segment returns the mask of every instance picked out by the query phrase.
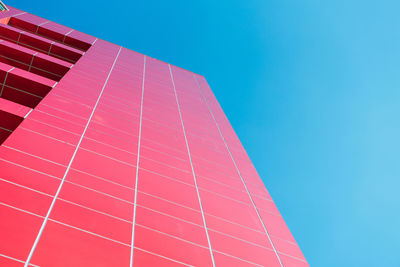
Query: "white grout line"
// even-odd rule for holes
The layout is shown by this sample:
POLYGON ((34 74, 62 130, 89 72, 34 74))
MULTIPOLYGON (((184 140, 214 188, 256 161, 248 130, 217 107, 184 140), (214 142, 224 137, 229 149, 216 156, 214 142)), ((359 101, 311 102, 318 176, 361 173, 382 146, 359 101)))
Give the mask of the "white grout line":
POLYGON ((172 201, 159 196, 154 195, 143 191, 139 190, 137 191, 145 195, 158 199, 171 204, 177 206, 193 211, 198 213, 202 213, 201 212, 200 210, 197 210, 191 207, 186 206, 182 204, 178 203, 172 201))
POLYGON ((49 162, 56 165, 64 167, 68 167, 67 166, 50 160, 34 155, 18 149, 11 147, 8 146, 3 144, 2 147, 4 147, 21 153, 33 157, 40 159, 44 161, 49 162))
POLYGON ((160 255, 146 250, 136 247, 135 248, 135 249, 145 252, 152 255, 157 256, 161 258, 163 258, 174 262, 185 266, 191 266, 195 267, 192 265, 190 265, 176 260, 160 255))
POLYGON ((227 143, 224 136, 223 135, 218 123, 209 105, 208 101, 203 92, 200 85, 197 80, 197 79, 194 73, 193 77, 195 80, 208 108, 208 109, 214 120, 220 134, 223 140, 231 158, 239 175, 246 190, 254 208, 256 212, 264 230, 272 247, 281 266, 282 267, 284 267, 282 262, 276 249, 274 245, 267 229, 256 206, 255 204, 252 196, 248 190, 247 186, 243 178, 235 161, 227 143))
POLYGON ((142 79, 141 105, 140 110, 140 120, 139 124, 138 143, 137 159, 136 170, 135 191, 134 196, 134 202, 133 223, 132 230, 131 245, 130 266, 131 267, 133 266, 134 243, 136 221, 137 207, 138 186, 139 176, 139 168, 141 141, 142 130, 143 108, 143 103, 145 86, 146 56, 144 56, 143 74, 142 79))
POLYGON ((98 194, 111 198, 115 199, 119 201, 127 203, 133 205, 134 203, 130 201, 123 199, 113 195, 100 191, 86 186, 73 182, 67 180, 65 182, 90 191, 96 192, 98 194))
MULTIPOLYGON (((104 127, 121 133, 126 135, 130 137, 137 137, 137 136, 131 133, 114 127, 110 127, 109 125, 103 124, 102 123, 98 121, 94 121, 93 123, 100 125, 104 127)), ((40 105, 45 106, 51 108, 70 115, 79 119, 86 120, 85 118, 63 110, 54 107, 44 103, 40 105)), ((153 140, 145 138, 143 138, 143 139, 152 143, 155 144, 159 145, 166 148, 166 149, 170 149, 180 153, 184 153, 183 151, 177 150, 174 148, 164 144, 156 142, 153 140)), ((82 126, 81 124, 67 120, 43 111, 39 109, 38 111, 57 118, 77 125, 82 126)), ((105 134, 106 134, 115 138, 120 138, 108 133, 95 129, 92 130, 105 134)), ((145 117, 144 120, 148 120, 145 117)))
POLYGON ((66 177, 71 167, 73 161, 81 143, 92 118, 97 106, 106 86, 120 53, 121 49, 121 46, 118 51, 118 53, 115 59, 108 75, 94 107, 90 116, 88 120, 85 128, 78 143, 66 170, 61 182, 55 195, 48 211, 44 220, 37 236, 29 254, 24 267, 28 267, 28 265, 32 257, 38 243, 45 227, 49 218, 51 212, 54 206, 56 200, 60 192, 66 177))
MULTIPOLYGON (((208 189, 201 187, 198 188, 202 190, 232 201, 246 205, 251 206, 251 204, 245 202, 240 200, 208 189)), ((83 147, 80 148, 80 149, 112 160, 132 167, 137 167, 130 163, 99 153, 83 147)), ((139 168, 152 173, 167 179, 193 187, 195 187, 195 185, 179 180, 173 178, 156 172, 145 168, 139 168)), ((75 147, 76 146, 63 140, 57 139, 52 137, 29 129, 24 127, 20 128, 32 132, 50 139, 64 143, 71 146, 75 147)), ((179 171, 182 171, 186 173, 190 173, 188 171, 175 167, 165 163, 142 156, 144 159, 153 161, 159 164, 164 166, 173 168, 179 171)), ((262 210, 275 215, 280 215, 273 212, 263 209, 262 210)), ((34 157, 38 157, 39 156, 24 152, 34 157)), ((19 151, 15 148, 6 146, 7 147, 19 151)), ((125 151, 132 154, 136 156, 137 155, 127 151, 125 151)), ((202 177, 204 179, 213 180, 202 177)), ((116 149, 120 150, 117 147, 116 149)), ((51 161, 46 159, 44 160, 51 161)), ((245 191, 240 191, 243 192, 245 191)))
MULTIPOLYGON (((52 96, 56 96, 56 97, 64 99, 77 104, 80 105, 87 107, 90 107, 90 104, 86 104, 82 102, 71 98, 63 95, 59 95, 58 92, 59 91, 52 91, 52 96)), ((103 103, 102 105, 104 105, 103 103)))
MULTIPOLYGON (((121 133, 130 137, 136 137, 138 136, 132 134, 132 133, 124 131, 114 127, 111 127, 105 124, 95 121, 94 123, 104 127, 121 133)), ((154 140, 143 138, 143 139, 152 143, 152 144, 156 144, 161 146, 167 149, 169 149, 179 153, 184 153, 184 152, 173 147, 171 147, 162 143, 155 142, 154 140)), ((74 114, 54 107, 44 103, 41 103, 42 106, 46 106, 52 109, 54 109, 80 119, 85 120, 87 120, 82 117, 74 114)), ((48 115, 68 122, 79 126, 83 126, 84 125, 74 122, 73 122, 64 118, 59 117, 43 111, 39 109, 36 110, 47 115, 48 115)), ((110 136, 119 139, 121 138, 116 136, 102 131, 97 129, 91 129, 93 130, 110 136)), ((144 118, 144 120, 149 120, 145 118, 144 118)))
POLYGON ((35 34, 38 34, 39 27, 45 24, 51 22, 48 20, 42 23, 38 24, 36 29, 35 34))
MULTIPOLYGON (((121 163, 133 167, 137 167, 132 164, 115 158, 92 150, 82 147, 81 149, 92 153, 121 163)), ((230 197, 226 195, 201 187, 198 187, 203 190, 233 201, 247 205, 252 205, 250 204, 235 198, 230 197)), ((174 181, 194 187, 194 185, 189 183, 184 182, 165 175, 161 174, 149 169, 141 168, 142 169, 155 174, 174 181)), ((75 145, 67 142, 29 129, 24 127, 21 128, 23 129, 37 134, 66 144, 75 147, 75 145)), ((146 157, 142 156, 144 159, 153 161, 159 164, 164 166, 173 168, 177 170, 182 171, 186 173, 190 173, 188 171, 172 166, 166 163, 162 162, 146 157)), ((123 151, 136 156, 133 152, 126 151, 117 147, 103 143, 92 138, 84 137, 86 138, 110 147, 117 150, 123 151)), ((220 182, 218 183, 224 186, 245 193, 245 191, 230 186, 220 182)), ((211 181, 218 182, 213 179, 201 176, 198 176, 211 181)), ((261 209, 267 212, 272 214, 279 215, 264 209, 261 209)), ((41 158, 37 156, 29 153, 23 152, 32 156, 41 158)), ((269 201, 273 203, 273 201, 268 199, 262 198, 264 200, 269 201)), ((16 150, 18 149, 6 146, 12 149, 16 150)), ((78 136, 79 135, 71 132, 70 133, 78 136)), ((52 162, 50 160, 46 159, 45 160, 52 162)), ((54 126, 48 125, 52 127, 54 126)), ((37 122, 41 123, 40 121, 37 122)))
MULTIPOLYGON (((52 114, 41 110, 37 108, 34 110, 36 111, 47 115, 58 119, 69 123, 75 125, 80 126, 78 127, 82 127, 85 125, 83 124, 82 124, 66 119, 52 114)), ((86 118, 85 120, 85 124, 87 122, 86 118)), ((41 105, 43 105, 42 102, 41 105)))
MULTIPOLYGON (((44 137, 52 140, 66 144, 70 146, 75 147, 75 145, 68 142, 64 141, 60 139, 55 138, 48 135, 43 134, 39 132, 26 128, 22 126, 18 128, 25 130, 26 131, 28 131, 44 137)), ((30 154, 34 156, 36 155, 30 154)))
POLYGON ((96 236, 110 241, 113 242, 129 247, 130 245, 126 243, 110 238, 93 232, 77 227, 71 225, 54 219, 49 219, 49 220, 54 222, 77 230, 80 231, 96 236))
MULTIPOLYGON (((28 30, 22 27, 20 27, 15 25, 11 25, 11 24, 5 26, 7 26, 16 29, 23 30, 28 33, 34 35, 41 37, 50 41, 55 41, 70 48, 81 51, 83 56, 86 52, 84 49, 68 44, 67 45, 64 41, 65 37, 64 37, 63 41, 50 37, 52 36, 42 34, 38 32, 40 26, 52 21, 47 21, 40 24, 36 25, 37 26, 35 31, 28 30)), ((82 42, 86 43, 85 41, 82 42)), ((95 42, 97 40, 96 38, 95 42)))
POLYGON ((170 237, 174 239, 176 239, 186 243, 206 249, 209 249, 209 247, 184 239, 180 237, 175 236, 171 234, 166 233, 150 227, 144 226, 146 225, 136 224, 138 226, 146 229, 157 233, 163 235, 170 237))
MULTIPOLYGON (((120 244, 125 246, 129 246, 129 244, 124 243, 95 233, 67 224, 53 219, 49 219, 49 220, 67 227, 83 232, 105 239, 112 242, 120 244)), ((43 218, 45 217, 19 208, 12 206, 2 202, 0 202, 0 205, 25 213, 29 214, 36 217, 43 218)), ((158 254, 153 252, 148 251, 138 247, 134 247, 135 249, 143 251, 156 256, 182 264, 186 266, 193 266, 187 264, 158 254)), ((39 267, 39 266, 31 264, 28 265, 39 267)), ((0 254, 0 256, 4 256, 7 257, 7 256, 0 254)), ((23 263, 22 259, 21 262, 23 263)))
MULTIPOLYGON (((0 257, 2 257, 13 260, 19 262, 24 263, 24 261, 22 260, 17 259, 3 254, 0 254, 0 257)), ((39 267, 38 265, 30 264, 29 264, 30 266, 39 267)))
MULTIPOLYGON (((42 72, 45 72, 58 77, 59 78, 60 78, 64 75, 60 75, 44 69, 38 68, 40 67, 31 66, 31 64, 28 64, 20 61, 13 58, 8 57, 3 55, 0 55, 0 57, 10 60, 17 63, 22 64, 31 68, 39 70, 42 72)), ((37 75, 44 77, 48 79, 52 79, 53 78, 48 78, 42 75, 43 74, 38 74, 34 73, 37 75)), ((36 52, 35 55, 38 53, 40 52, 36 52)), ((2 41, 1 39, 0 41, 2 41)), ((53 61, 52 63, 54 63, 53 61)))
POLYGON ((4 130, 12 133, 14 131, 3 127, 0 127, 1 130, 4 130))
MULTIPOLYGON (((134 190, 129 187, 115 182, 95 175, 85 172, 74 168, 70 168, 73 170, 87 175, 99 180, 114 184, 121 187, 131 190, 134 190)), ((38 173, 57 179, 61 180, 62 179, 53 175, 36 170, 17 163, 0 158, 0 160, 38 173)), ((65 181, 67 182, 86 189, 97 192, 128 203, 133 204, 133 202, 128 201, 112 195, 107 194, 102 192, 70 181, 65 181)), ((198 212, 200 211, 184 205, 170 201, 166 199, 138 190, 138 192, 154 197, 178 206, 198 212)), ((229 220, 207 213, 208 216, 211 216, 235 225, 257 232, 265 234, 265 233, 229 220)), ((167 176, 162 176, 167 179, 168 179, 185 184, 185 183, 175 179, 167 176)), ((267 212, 274 215, 278 216, 270 212, 266 211, 267 212)), ((291 241, 285 240, 289 242, 291 241)))
MULTIPOLYGON (((155 213, 161 214, 161 215, 175 219, 189 224, 203 228, 203 225, 198 224, 194 222, 190 221, 187 220, 170 214, 160 211, 154 209, 146 206, 140 205, 138 204, 137 206, 155 213)), ((198 210, 197 212, 199 212, 198 210)))
POLYGON ((29 115, 33 110, 34 109, 30 109, 30 110, 24 117, 24 119, 28 117, 29 115))
MULTIPOLYGON (((40 120, 30 118, 30 121, 32 121, 51 127, 49 128, 53 128, 64 132, 69 133, 73 135, 81 137, 79 136, 81 135, 74 132, 69 131, 63 128, 58 127, 48 123, 44 122, 40 120)), ((85 137, 85 138, 90 139, 92 138, 85 137)), ((96 139, 95 141, 97 141, 96 139)))
POLYGON ((2 87, 1 86, 0 96, 1 98, 5 85, 6 87, 7 76, 8 78, 8 73, 12 71, 12 70, 16 68, 14 67, 12 68, 6 72, 2 87))
POLYGON ((21 31, 20 33, 19 31, 19 35, 17 39, 16 44, 19 45, 21 35, 24 33, 25 33, 25 31, 21 31))
POLYGON ((21 16, 19 15, 27 14, 27 12, 22 12, 15 15, 12 15, 11 18, 14 17, 21 16))
POLYGON ((96 152, 92 150, 82 147, 81 150, 84 150, 97 155, 107 158, 114 161, 118 162, 122 164, 127 165, 131 167, 135 167, 136 169, 136 165, 134 165, 130 163, 114 158, 110 156, 105 155, 98 152, 96 152))
POLYGON ((124 152, 131 155, 136 156, 136 154, 135 153, 118 147, 105 143, 93 138, 88 137, 84 137, 88 140, 91 140, 92 141, 103 145, 113 149, 117 150, 121 152, 124 152))
POLYGON ((225 253, 220 251, 214 250, 216 252, 223 255, 234 258, 247 263, 257 266, 262 267, 267 267, 253 262, 248 261, 232 255, 225 253))
POLYGON ((119 183, 115 182, 111 180, 105 179, 107 178, 102 177, 92 174, 86 172, 78 169, 72 168, 71 168, 72 170, 85 174, 94 178, 100 180, 110 183, 111 183, 118 186, 123 187, 123 188, 133 190, 132 188, 119 183))
POLYGON ((64 44, 65 43, 65 39, 70 33, 74 31, 72 28, 69 32, 64 35, 62 42, 64 44))
POLYGON ((216 266, 215 264, 214 255, 213 255, 211 243, 207 228, 205 217, 204 213, 200 196, 199 189, 197 185, 197 182, 195 173, 193 165, 190 151, 185 129, 181 112, 177 94, 174 80, 172 72, 171 66, 172 65, 168 64, 170 74, 176 101, 181 122, 186 144, 188 155, 190 162, 191 167, 197 194, 198 199, 201 211, 203 221, 206 235, 207 236, 208 246, 210 253, 211 259, 214 267, 216 266))
MULTIPOLYGON (((53 94, 60 96, 59 93, 63 94, 68 94, 74 97, 77 97, 81 99, 90 101, 91 103, 95 100, 84 96, 85 95, 80 95, 76 93, 74 93, 66 89, 62 88, 57 88, 57 90, 53 92, 53 94)), ((85 87, 81 86, 81 89, 90 89, 85 87)), ((66 98, 68 97, 64 96, 62 96, 66 98)), ((70 99, 69 97, 68 99, 70 99)), ((103 104, 104 106, 104 103, 103 104)))
POLYGON ((44 195, 51 197, 53 197, 53 195, 39 191, 26 186, 15 183, 11 181, 9 181, 0 177, 0 181, 5 182, 3 183, 8 183, 13 185, 19 187, 35 192, 39 194, 44 195))
POLYGON ((96 213, 98 213, 111 218, 121 221, 131 224, 132 222, 116 216, 94 209, 82 205, 68 200, 61 198, 57 198, 60 200, 69 203, 69 204, 77 206, 82 208, 85 209, 92 211, 96 213))
MULTIPOLYGON (((31 49, 36 51, 40 51, 42 53, 46 54, 49 52, 37 47, 35 47, 25 43, 20 43, 20 38, 22 34, 26 32, 27 31, 21 31, 17 40, 17 41, 14 40, 5 36, 0 36, 2 38, 18 45, 21 45, 25 47, 29 47, 31 49)), ((56 54, 52 54, 49 56, 52 56, 67 62, 73 65, 74 65, 73 62, 77 61, 75 60, 69 59, 56 54)))
POLYGON ((7 87, 7 88, 21 92, 25 94, 27 94, 40 99, 42 99, 45 97, 39 96, 34 94, 23 90, 18 88, 16 88, 12 86, 3 84, 3 86, 7 87))
MULTIPOLYGON (((81 150, 84 150, 97 155, 107 158, 120 163, 123 164, 133 167, 137 167, 136 166, 132 164, 115 158, 98 152, 82 147, 81 150)), ((75 147, 75 145, 65 141, 46 135, 24 127, 19 127, 22 129, 39 135, 56 141, 66 144, 70 146, 75 147)), ((35 155, 28 153, 24 152, 34 157, 39 157, 35 155)), ((10 147, 6 146, 9 148, 14 149, 13 147, 10 147)), ((51 161, 47 159, 46 159, 44 160, 51 161)), ((154 161, 158 163, 160 162, 154 161)), ((168 166, 170 165, 164 164, 168 166)), ((137 154, 132 154, 135 155, 137 154)))
MULTIPOLYGON (((70 115, 83 120, 87 121, 87 118, 75 114, 64 110, 50 105, 46 103, 42 102, 41 105, 41 106, 45 106, 51 108, 55 110, 57 110, 70 115)), ((56 96, 60 98, 62 97, 56 96)), ((81 105, 83 105, 82 103, 81 105)))
POLYGON ((36 217, 43 218, 45 217, 41 215, 39 215, 37 214, 23 209, 16 207, 0 201, 0 205, 10 208, 11 208, 15 210, 19 210, 18 211, 26 213, 36 217))
MULTIPOLYGON (((62 198, 58 198, 58 199, 71 204, 106 216, 122 221, 129 223, 133 222, 122 218, 112 215, 108 213, 97 210, 62 198)), ((168 214, 161 211, 155 210, 149 207, 141 205, 136 205, 145 209, 177 220, 203 228, 203 226, 198 224, 173 215, 168 214)), ((218 233, 249 244, 257 246, 264 249, 271 250, 272 252, 272 249, 250 241, 229 234, 210 228, 208 229, 218 233)), ((1 181, 32 191, 42 195, 47 195, 45 196, 53 197, 53 195, 39 191, 23 185, 19 184, 0 178, 0 182, 1 181)), ((113 196, 81 185, 69 181, 65 181, 67 182, 94 192, 111 197, 130 204, 134 206, 134 203, 113 196)), ((280 252, 281 253, 293 258, 297 257, 290 255, 280 252)), ((253 230, 263 235, 266 233, 253 230)), ((282 239, 288 243, 292 243, 292 242, 282 239)), ((60 178, 54 177, 59 180, 61 180, 60 178)), ((196 210, 195 210, 197 212, 201 212, 196 210)))
MULTIPOLYGON (((176 179, 163 174, 157 173, 156 171, 150 170, 142 167, 138 169, 140 169, 151 173, 156 174, 156 175, 172 181, 187 185, 188 186, 196 188, 196 185, 185 182, 181 180, 176 179)), ((247 203, 237 199, 219 193, 202 187, 197 187, 202 190, 221 197, 235 202, 240 203, 244 205, 252 207, 252 204, 247 203)), ((280 214, 277 214, 264 209, 261 209, 264 211, 271 214, 275 215, 280 216, 280 214)), ((244 191, 241 192, 245 193, 244 191)))
POLYGON ((13 162, 2 158, 0 158, 0 160, 17 166, 28 170, 42 174, 46 176, 52 177, 53 178, 62 180, 61 179, 61 178, 55 176, 50 174, 39 171, 35 169, 30 168, 26 166, 13 162))
MULTIPOLYGON (((153 197, 180 207, 194 211, 200 213, 201 211, 192 208, 163 198, 140 190, 137 191, 141 193, 153 197)), ((23 168, 27 169, 31 171, 45 175, 55 179, 61 180, 62 179, 53 175, 36 170, 17 163, 0 158, 0 160, 17 166, 23 168)), ((227 222, 238 226, 258 233, 265 234, 265 233, 249 227, 240 224, 220 217, 207 213, 207 215, 227 222)), ((72 170, 83 173, 96 179, 111 183, 130 190, 134 190, 132 188, 116 183, 110 180, 105 179, 79 170, 72 168, 72 170)), ((70 181, 65 181, 67 182, 86 189, 96 192, 100 194, 106 195, 111 197, 128 203, 133 204, 132 202, 122 199, 112 195, 107 194, 103 192, 90 188, 84 186, 70 181)), ((287 242, 294 244, 293 242, 287 240, 281 239, 287 242)), ((278 237, 273 236, 277 239, 278 237)))
MULTIPOLYGON (((31 68, 33 68, 41 71, 44 72, 51 74, 60 78, 63 76, 44 69, 42 69, 38 67, 32 66, 32 61, 33 63, 34 57, 40 52, 37 52, 33 54, 31 59, 30 64, 20 61, 14 58, 8 57, 4 55, 0 55, 0 57, 4 58, 11 61, 16 62, 23 65, 28 66, 28 70, 26 71, 30 72, 31 68)), ((42 74, 38 74, 34 73, 35 74, 44 77, 48 79, 53 79, 43 76, 42 74)), ((5 40, 0 40, 0 42, 4 41, 5 40)), ((53 63, 58 64, 54 62, 50 62, 53 63)), ((9 65, 11 65, 10 63, 9 65)))
POLYGON ((55 42, 54 40, 50 45, 49 49, 47 53, 47 55, 50 55, 51 54, 51 50, 53 45, 55 42))

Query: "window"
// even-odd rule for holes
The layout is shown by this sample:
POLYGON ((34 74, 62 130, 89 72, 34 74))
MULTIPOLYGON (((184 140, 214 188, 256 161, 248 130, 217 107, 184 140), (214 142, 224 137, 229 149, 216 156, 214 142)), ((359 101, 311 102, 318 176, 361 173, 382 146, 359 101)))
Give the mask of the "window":
POLYGON ((2 1, 0 1, 0 12, 3 11, 5 11, 9 9, 4 5, 2 1))
MULTIPOLYGON (((0 19, 0 146, 8 137, 63 77, 92 45, 84 35, 71 29, 23 12, 16 17, 7 17, 0 19)), ((0 12, 9 9, 0 1, 0 12)))

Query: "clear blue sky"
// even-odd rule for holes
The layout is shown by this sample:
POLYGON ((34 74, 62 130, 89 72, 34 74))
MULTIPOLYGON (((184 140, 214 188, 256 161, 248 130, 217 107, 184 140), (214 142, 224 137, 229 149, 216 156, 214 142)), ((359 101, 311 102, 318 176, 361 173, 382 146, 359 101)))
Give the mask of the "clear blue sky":
POLYGON ((208 81, 282 213, 311 266, 400 266, 400 79, 400 2, 396 0, 334 0, 330 1, 312 0, 293 1, 285 0, 228 0, 108 1, 76 0, 62 1, 4 0, 10 5, 204 75, 208 81))

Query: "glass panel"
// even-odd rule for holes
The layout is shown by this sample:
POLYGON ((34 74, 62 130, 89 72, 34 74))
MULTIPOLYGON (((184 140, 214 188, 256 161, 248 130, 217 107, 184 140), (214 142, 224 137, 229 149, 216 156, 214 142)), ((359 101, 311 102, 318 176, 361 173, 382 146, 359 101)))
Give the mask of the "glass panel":
POLYGON ((6 6, 0 1, 0 12, 3 11, 8 10, 6 6))

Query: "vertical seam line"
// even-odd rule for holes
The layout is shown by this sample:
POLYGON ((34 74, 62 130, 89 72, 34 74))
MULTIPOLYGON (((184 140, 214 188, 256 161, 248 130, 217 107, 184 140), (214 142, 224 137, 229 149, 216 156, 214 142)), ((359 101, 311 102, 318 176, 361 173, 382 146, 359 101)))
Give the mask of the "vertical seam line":
POLYGON ((28 117, 29 115, 33 110, 34 109, 30 109, 30 110, 24 117, 24 119, 28 117))
POLYGON ((38 34, 39 27, 45 24, 51 22, 49 21, 45 21, 45 22, 38 24, 36 29, 35 33, 38 34))
POLYGON ((61 42, 65 44, 65 40, 68 35, 75 30, 73 29, 70 30, 70 31, 63 36, 63 41, 61 42))
POLYGON ((239 175, 244 186, 250 199, 255 210, 257 214, 270 243, 281 266, 283 267, 283 264, 276 249, 274 245, 267 229, 256 206, 252 196, 251 195, 244 180, 240 171, 235 161, 227 143, 224 136, 214 115, 205 96, 197 79, 194 73, 193 76, 207 105, 209 111, 212 116, 215 123, 227 149, 232 160, 235 166, 236 170, 239 175))
POLYGON ((10 72, 14 69, 16 68, 14 67, 9 70, 7 72, 4 79, 2 87, 0 92, 0 96, 1 98, 5 85, 6 87, 6 82, 9 72, 10 72))
POLYGON ((215 263, 213 252, 211 245, 210 236, 209 238, 208 229, 206 223, 205 217, 201 200, 198 185, 197 187, 197 182, 195 173, 192 161, 191 155, 187 138, 185 129, 181 112, 177 94, 175 86, 175 84, 172 72, 171 66, 172 65, 168 64, 169 69, 172 82, 175 96, 178 108, 180 118, 182 126, 185 139, 185 141, 190 162, 191 167, 195 185, 198 198, 201 212, 205 230, 209 247, 212 262, 214 267, 216 266, 215 263))
POLYGON ((32 67, 33 62, 35 57, 39 52, 36 52, 32 57, 28 68, 28 72, 30 72, 32 67))
POLYGON ((98 105, 100 99, 108 82, 110 76, 114 68, 116 62, 118 58, 122 47, 120 47, 109 73, 104 84, 94 107, 86 125, 84 130, 78 143, 73 154, 69 163, 62 179, 50 206, 45 218, 42 224, 38 234, 36 238, 29 254, 24 266, 28 267, 29 264, 38 243, 49 218, 51 212, 57 199, 63 185, 66 177, 71 167, 73 161, 79 148, 84 136, 93 116, 96 109, 98 105))
POLYGON ((132 226, 131 248, 130 265, 132 267, 133 265, 134 242, 135 228, 136 222, 137 200, 138 190, 139 168, 140 155, 141 141, 142 126, 143 102, 144 97, 145 81, 146 60, 146 56, 144 54, 144 64, 143 68, 142 85, 141 99, 140 120, 139 125, 138 146, 137 160, 136 169, 136 176, 135 185, 134 204, 134 208, 132 226))
POLYGON ((53 45, 55 42, 54 40, 50 45, 49 50, 47 54, 48 55, 52 54, 51 53, 51 50, 53 46, 53 45))
POLYGON ((16 44, 19 45, 20 39, 22 34, 26 32, 25 31, 21 31, 19 34, 16 44))

